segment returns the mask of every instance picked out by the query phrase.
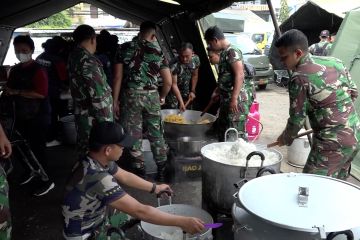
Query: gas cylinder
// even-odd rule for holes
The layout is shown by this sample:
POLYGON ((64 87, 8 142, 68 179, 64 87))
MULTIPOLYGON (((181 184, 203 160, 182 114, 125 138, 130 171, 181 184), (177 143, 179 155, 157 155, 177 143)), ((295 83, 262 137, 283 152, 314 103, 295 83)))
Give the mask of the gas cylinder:
POLYGON ((251 106, 250 109, 249 113, 247 117, 246 126, 246 131, 248 135, 248 140, 251 141, 257 139, 260 131, 260 120, 259 103, 256 101, 254 101, 251 106))

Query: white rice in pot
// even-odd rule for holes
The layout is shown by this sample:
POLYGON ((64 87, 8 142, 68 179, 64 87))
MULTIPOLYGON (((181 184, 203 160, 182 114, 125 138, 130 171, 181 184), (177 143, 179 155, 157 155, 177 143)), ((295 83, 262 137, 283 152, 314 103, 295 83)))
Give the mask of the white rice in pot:
MULTIPOLYGON (((246 158, 251 152, 258 151, 262 152, 264 154, 265 158, 263 166, 267 166, 272 165, 279 161, 279 155, 274 152, 266 150, 258 150, 255 144, 247 142, 240 138, 237 142, 231 143, 218 144, 208 145, 206 151, 203 152, 204 156, 214 161, 230 165, 246 167, 246 158), (236 144, 238 146, 233 146, 236 144), (236 151, 233 150, 236 149, 236 151)), ((248 163, 248 167, 260 167, 261 163, 261 159, 259 155, 254 155, 248 163)))

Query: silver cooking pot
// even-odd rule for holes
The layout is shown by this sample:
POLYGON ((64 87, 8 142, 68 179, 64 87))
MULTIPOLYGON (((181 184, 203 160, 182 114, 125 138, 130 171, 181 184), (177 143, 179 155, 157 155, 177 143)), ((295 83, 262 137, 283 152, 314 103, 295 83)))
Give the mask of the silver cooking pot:
POLYGON ((282 157, 281 153, 274 149, 265 149, 268 151, 274 152, 278 156, 278 160, 272 164, 265 166, 262 165, 265 158, 261 151, 264 150, 263 145, 254 144, 259 150, 249 154, 246 159, 246 165, 242 166, 222 163, 217 161, 216 157, 212 159, 209 155, 209 150, 213 148, 222 148, 222 146, 227 145, 233 146, 234 142, 222 142, 218 143, 212 143, 205 146, 201 149, 202 159, 203 159, 202 170, 202 192, 203 204, 209 209, 215 210, 222 213, 231 214, 231 209, 234 202, 233 194, 246 182, 266 172, 276 173, 280 172, 280 168, 282 157), (251 166, 251 168, 248 164, 256 154, 261 157, 261 164, 255 167, 251 166))
MULTIPOLYGON (((201 117, 200 114, 203 112, 191 110, 187 110, 181 114, 186 121, 192 124, 180 124, 176 123, 164 122, 164 129, 165 137, 169 139, 175 140, 181 137, 200 137, 204 139, 206 138, 206 133, 211 127, 216 119, 217 118, 213 115, 206 113, 201 117), (211 123, 201 124, 197 124, 199 119, 204 120, 209 120, 211 123)), ((163 109, 161 111, 162 121, 167 115, 174 114, 178 114, 180 110, 176 109, 163 109)))
POLYGON ((322 239, 333 240, 356 240, 360 239, 360 223, 359 219, 360 211, 360 207, 358 202, 360 198, 360 188, 350 183, 329 177, 309 174, 293 173, 285 173, 260 177, 246 183, 242 187, 235 196, 236 200, 233 206, 232 211, 234 222, 234 240, 318 240, 322 239))
MULTIPOLYGON (((171 204, 171 197, 169 197, 169 205, 158 206, 158 209, 164 212, 176 215, 191 217, 195 217, 200 219, 206 223, 213 223, 213 220, 209 213, 203 210, 196 207, 190 205, 180 204, 171 204)), ((164 226, 156 225, 142 221, 140 225, 143 237, 144 240, 171 240, 167 239, 161 237, 161 233, 172 234, 176 231, 178 232, 182 232, 180 228, 171 226, 164 226)), ((209 229, 205 229, 202 233, 193 235, 186 234, 186 236, 181 235, 180 239, 193 240, 213 240, 212 231, 209 227, 209 229)), ((160 205, 160 199, 158 194, 158 205, 160 205)))
POLYGON ((171 149, 173 149, 178 156, 182 156, 189 157, 199 156, 201 149, 205 144, 206 146, 207 141, 201 138, 197 137, 192 137, 186 136, 184 137, 179 137, 178 139, 174 140, 168 140, 167 142, 171 149))

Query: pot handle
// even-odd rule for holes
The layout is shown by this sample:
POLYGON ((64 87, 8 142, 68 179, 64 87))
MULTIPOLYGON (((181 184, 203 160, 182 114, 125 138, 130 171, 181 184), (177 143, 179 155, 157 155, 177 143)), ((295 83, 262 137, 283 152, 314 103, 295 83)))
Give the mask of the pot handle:
POLYGON ((172 193, 168 190, 165 190, 161 191, 157 194, 156 195, 158 203, 158 207, 162 206, 161 205, 161 196, 166 193, 168 197, 169 205, 173 204, 172 203, 172 193))
POLYGON ((326 240, 331 240, 335 238, 337 236, 342 234, 346 235, 347 239, 348 240, 354 240, 354 235, 352 231, 350 230, 345 230, 347 231, 333 232, 329 233, 327 236, 326 240))
POLYGON ((225 133, 224 137, 224 141, 227 142, 228 138, 227 140, 227 135, 229 131, 234 131, 236 134, 236 139, 237 137, 236 142, 238 140, 239 136, 238 130, 235 128, 228 128, 225 133))
MULTIPOLYGON (((247 179, 246 178, 248 167, 248 163, 252 157, 256 155, 260 156, 261 160, 261 163, 260 168, 264 167, 263 166, 263 163, 265 159, 265 157, 263 153, 259 151, 254 151, 250 153, 249 153, 246 158, 246 162, 245 171, 243 175, 243 178, 247 179)), ((242 176, 241 172, 240 175, 241 176, 242 176)))
POLYGON ((140 223, 141 220, 134 218, 131 219, 121 226, 120 228, 123 232, 127 232, 125 231, 140 223))
POLYGON ((241 180, 235 183, 234 182, 234 187, 238 189, 241 187, 239 186, 241 186, 247 182, 249 181, 246 179, 241 179, 241 180))
POLYGON ((110 240, 111 239, 111 235, 114 233, 118 234, 120 238, 119 239, 123 240, 127 240, 127 239, 124 232, 122 231, 124 230, 114 227, 112 227, 108 229, 106 234, 107 240, 110 240))
POLYGON ((271 167, 263 167, 260 169, 259 170, 256 175, 256 178, 261 176, 266 172, 273 174, 276 174, 276 171, 271 167))

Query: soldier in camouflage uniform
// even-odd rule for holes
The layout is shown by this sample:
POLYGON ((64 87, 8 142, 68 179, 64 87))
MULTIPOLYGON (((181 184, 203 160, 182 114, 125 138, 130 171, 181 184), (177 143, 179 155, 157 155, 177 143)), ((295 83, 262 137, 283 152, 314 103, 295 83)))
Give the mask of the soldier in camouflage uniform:
MULTIPOLYGON (((10 240, 11 238, 11 219, 9 206, 8 189, 7 177, 6 173, 0 164, 0 239, 3 240, 10 240)), ((11 145, 4 132, 1 125, 0 126, 0 161, 4 158, 8 158, 11 154, 12 153, 12 149, 11 145)))
POLYGON ((201 232, 204 228, 202 221, 196 218, 179 216, 165 213, 153 207, 139 203, 138 201, 126 193, 119 184, 134 188, 142 191, 157 194, 163 191, 167 191, 172 192, 171 188, 165 184, 158 185, 144 180, 133 174, 119 168, 115 162, 119 159, 122 154, 124 147, 131 147, 135 140, 125 133, 124 129, 119 124, 112 122, 100 122, 91 129, 89 140, 89 154, 81 162, 74 171, 66 186, 62 208, 64 220, 64 229, 63 234, 66 240, 97 240, 104 239, 108 226, 106 226, 105 217, 108 206, 147 222, 159 225, 176 226, 192 234, 201 232))
POLYGON ((297 30, 290 30, 283 35, 276 43, 281 60, 289 70, 293 70, 293 74, 289 85, 290 109, 290 116, 285 129, 278 139, 280 145, 290 145, 303 125, 307 115, 313 130, 313 145, 304 170, 305 173, 310 173, 330 176, 341 179, 346 179, 349 175, 349 171, 351 162, 359 150, 360 126, 359 119, 354 107, 354 102, 358 95, 358 91, 347 70, 340 60, 332 57, 323 57, 313 56, 308 53, 308 44, 306 36, 301 32, 297 30))
POLYGON ((205 34, 205 39, 210 46, 210 48, 216 51, 221 51, 220 56, 219 68, 218 85, 212 96, 213 100, 220 96, 220 106, 218 118, 214 124, 219 141, 223 141, 225 132, 230 127, 235 128, 238 130, 242 137, 246 139, 245 128, 246 119, 249 112, 248 92, 251 87, 246 85, 244 78, 244 68, 242 54, 240 50, 235 46, 231 45, 229 41, 224 36, 223 32, 216 26, 208 28, 205 34))
MULTIPOLYGON (((156 24, 149 22, 143 22, 140 27, 139 38, 126 44, 127 48, 122 48, 119 59, 121 72, 122 74, 120 78, 114 79, 114 92, 120 89, 124 92, 123 102, 120 102, 124 111, 120 113, 120 122, 129 133, 138 140, 130 152, 134 159, 132 164, 135 172, 142 176, 145 174, 144 165, 144 158, 141 150, 142 144, 142 136, 144 128, 147 132, 147 136, 150 142, 152 152, 158 168, 157 180, 164 181, 165 167, 167 159, 167 147, 163 135, 163 126, 160 113, 160 104, 163 104, 165 98, 171 87, 171 76, 167 61, 164 56, 160 48, 155 44, 156 38, 155 34, 156 28, 156 24), (161 75, 163 82, 163 87, 159 97, 158 88, 158 76, 161 75)), ((117 103, 119 99, 113 99, 117 103)))
POLYGON ((320 38, 320 42, 313 44, 309 47, 309 52, 314 55, 319 56, 325 56, 329 55, 330 50, 332 46, 332 44, 330 41, 330 34, 328 30, 322 30, 319 37, 320 38))
MULTIPOLYGON (((183 43, 179 51, 179 55, 171 66, 172 78, 172 90, 166 98, 165 108, 169 108, 173 109, 180 108, 183 112, 185 109, 184 102, 189 99, 194 100, 196 96, 196 88, 198 80, 198 72, 200 65, 200 60, 198 56, 193 52, 193 47, 191 43, 183 43)), ((188 107, 191 108, 191 106, 188 107)))
POLYGON ((113 121, 113 114, 111 89, 107 82, 106 76, 103 70, 101 62, 94 56, 96 48, 96 35, 94 29, 87 25, 81 25, 76 28, 73 34, 73 37, 77 46, 70 55, 68 64, 68 68, 70 76, 70 85, 71 93, 74 103, 74 110, 77 133, 77 143, 79 155, 79 159, 85 156, 87 151, 89 133, 92 126, 95 122, 109 121, 113 121))

